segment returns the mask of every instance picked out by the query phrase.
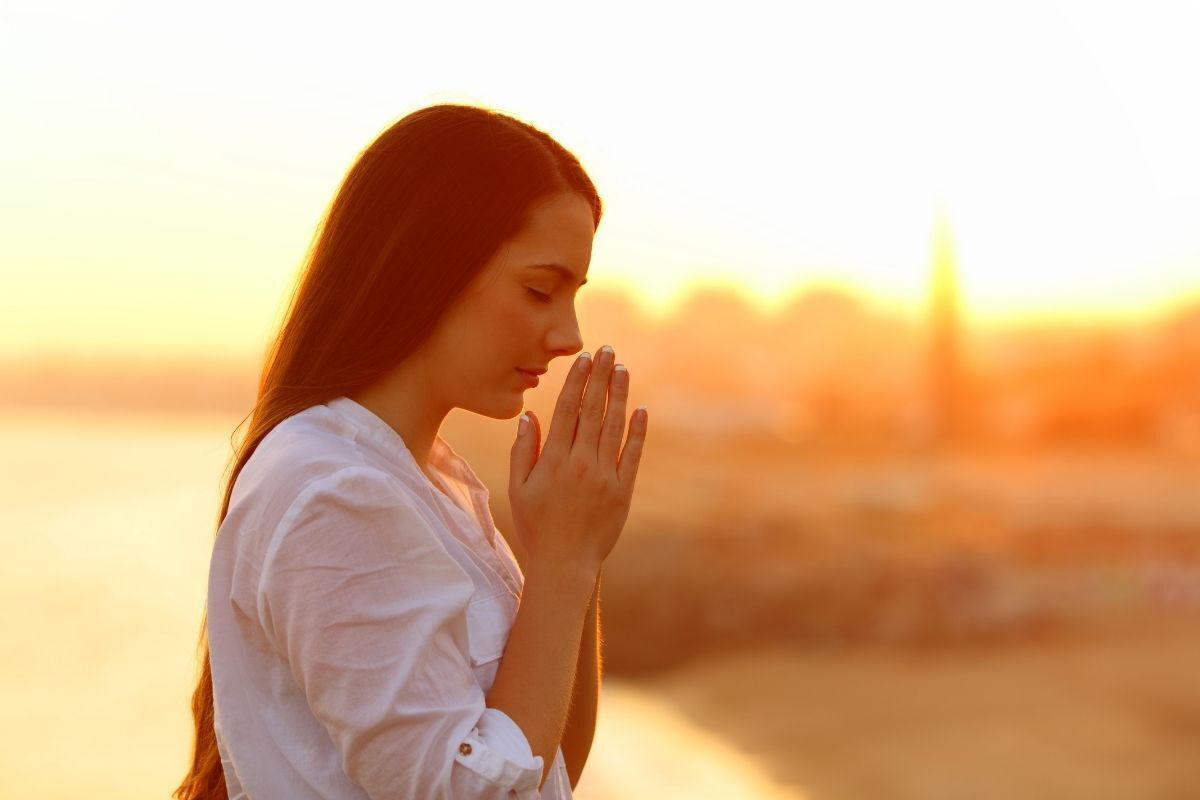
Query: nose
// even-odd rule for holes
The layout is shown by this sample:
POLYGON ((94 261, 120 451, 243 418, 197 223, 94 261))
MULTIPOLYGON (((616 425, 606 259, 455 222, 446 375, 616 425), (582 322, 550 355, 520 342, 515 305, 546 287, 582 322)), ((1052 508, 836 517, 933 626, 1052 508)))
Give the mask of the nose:
POLYGON ((547 334, 546 346, 553 357, 574 355, 582 350, 583 344, 576 313, 573 308, 565 318, 558 320, 554 326, 547 334))

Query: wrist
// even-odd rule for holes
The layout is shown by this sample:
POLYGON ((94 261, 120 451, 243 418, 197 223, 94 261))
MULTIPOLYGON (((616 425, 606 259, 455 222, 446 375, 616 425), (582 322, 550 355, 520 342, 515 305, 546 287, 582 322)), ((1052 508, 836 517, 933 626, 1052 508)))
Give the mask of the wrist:
POLYGON ((580 594, 585 597, 594 598, 599 590, 600 566, 574 560, 533 557, 530 561, 526 574, 526 582, 532 581, 551 584, 561 590, 580 594))

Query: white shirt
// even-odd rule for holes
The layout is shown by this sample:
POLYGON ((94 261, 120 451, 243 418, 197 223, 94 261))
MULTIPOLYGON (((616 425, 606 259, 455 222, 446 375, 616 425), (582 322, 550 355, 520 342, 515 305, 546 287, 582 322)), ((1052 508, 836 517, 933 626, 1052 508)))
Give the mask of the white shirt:
POLYGON ((397 433, 379 417, 346 396, 287 417, 265 436, 235 481, 228 513, 216 536, 210 570, 207 613, 217 740, 231 800, 300 800, 304 798, 506 798, 572 798, 561 747, 539 794, 543 758, 532 754, 528 739, 507 714, 485 706, 517 609, 524 577, 489 512, 488 491, 466 462, 437 435, 427 465, 442 486, 432 484, 397 433))

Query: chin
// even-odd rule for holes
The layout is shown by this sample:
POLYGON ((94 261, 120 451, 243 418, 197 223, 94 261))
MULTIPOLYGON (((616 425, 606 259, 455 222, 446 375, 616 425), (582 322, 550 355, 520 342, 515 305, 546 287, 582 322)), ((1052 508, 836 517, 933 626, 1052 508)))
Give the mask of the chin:
POLYGON ((474 404, 465 408, 469 411, 490 418, 500 420, 515 419, 525 408, 524 393, 514 394, 502 398, 496 398, 489 402, 474 404))

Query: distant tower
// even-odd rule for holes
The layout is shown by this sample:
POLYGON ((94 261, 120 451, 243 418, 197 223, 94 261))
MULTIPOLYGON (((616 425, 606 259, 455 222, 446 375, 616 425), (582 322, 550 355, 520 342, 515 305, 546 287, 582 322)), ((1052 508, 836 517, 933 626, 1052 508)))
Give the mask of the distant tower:
POLYGON ((955 259, 949 222, 944 211, 939 209, 935 219, 932 252, 932 269, 929 313, 929 380, 932 438, 935 443, 947 444, 958 437, 962 430, 963 406, 961 364, 960 353, 961 321, 955 259))

